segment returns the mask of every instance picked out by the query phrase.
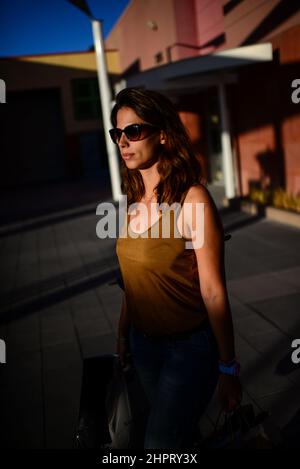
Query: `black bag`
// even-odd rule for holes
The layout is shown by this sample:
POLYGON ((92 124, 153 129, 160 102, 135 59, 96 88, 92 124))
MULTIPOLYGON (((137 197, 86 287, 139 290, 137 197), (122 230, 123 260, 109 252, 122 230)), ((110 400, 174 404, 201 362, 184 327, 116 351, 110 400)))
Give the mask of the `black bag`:
POLYGON ((141 386, 136 371, 132 365, 127 371, 123 371, 117 358, 114 363, 114 369, 112 378, 107 389, 106 408, 108 419, 108 425, 111 441, 111 449, 132 449, 143 448, 145 430, 148 412, 148 403, 141 386))
POLYGON ((120 366, 118 356, 113 354, 104 356, 89 358, 84 360, 79 414, 75 431, 74 447, 78 449, 85 448, 143 448, 144 434, 148 411, 147 401, 138 379, 135 369, 131 367, 126 373, 120 366))
POLYGON ((83 448, 100 448, 110 444, 110 437, 107 424, 107 418, 105 406, 105 402, 107 387, 112 375, 113 369, 113 362, 114 360, 112 355, 95 357, 84 359, 83 364, 83 368, 79 414, 75 431, 74 447, 78 449, 83 448))

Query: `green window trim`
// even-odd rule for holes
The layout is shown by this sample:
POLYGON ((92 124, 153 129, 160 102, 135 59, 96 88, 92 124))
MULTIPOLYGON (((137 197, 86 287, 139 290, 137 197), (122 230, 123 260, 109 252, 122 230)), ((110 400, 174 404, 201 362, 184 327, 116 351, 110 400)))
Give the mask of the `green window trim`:
POLYGON ((82 120, 97 119, 101 118, 101 108, 98 82, 97 78, 72 79, 71 81, 73 104, 74 118, 77 120, 82 120))

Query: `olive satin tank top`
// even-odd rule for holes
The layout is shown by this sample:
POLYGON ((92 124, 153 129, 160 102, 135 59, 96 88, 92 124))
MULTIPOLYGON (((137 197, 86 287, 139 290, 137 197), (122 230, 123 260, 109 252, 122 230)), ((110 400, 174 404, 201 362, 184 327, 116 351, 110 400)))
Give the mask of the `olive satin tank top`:
POLYGON ((178 229, 176 213, 173 209, 167 208, 156 222, 141 235, 131 230, 128 213, 116 244, 116 251, 124 284, 126 312, 131 323, 138 329, 148 335, 157 336, 170 335, 180 332, 188 331, 198 328, 207 316, 206 309, 201 295, 196 255, 194 249, 187 249, 185 244, 188 240, 181 235, 178 229), (170 234, 166 238, 163 233, 170 234))

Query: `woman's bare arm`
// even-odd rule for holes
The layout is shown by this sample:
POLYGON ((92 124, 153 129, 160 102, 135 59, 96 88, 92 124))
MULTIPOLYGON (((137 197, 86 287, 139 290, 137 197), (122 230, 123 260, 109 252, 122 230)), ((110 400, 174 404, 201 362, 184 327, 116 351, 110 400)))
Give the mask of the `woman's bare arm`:
MULTIPOLYGON (((216 207, 207 190, 201 184, 189 190, 189 200, 193 209, 190 212, 191 216, 188 215, 188 228, 192 236, 192 242, 196 253, 199 276, 201 294, 206 307, 211 326, 218 345, 219 353, 219 357, 222 362, 231 362, 235 357, 234 334, 231 314, 226 285, 224 262, 224 233, 221 221, 216 207), (201 212, 201 207, 204 207, 204 216, 197 219, 196 215, 197 209, 197 203, 204 205, 198 207, 198 212, 201 212), (201 230, 203 230, 203 243, 199 242, 201 239, 201 230)), ((219 398, 222 408, 226 412, 231 412, 241 400, 242 396, 242 390, 238 377, 221 373, 219 378, 218 389, 219 398)))
POLYGON ((197 261, 201 294, 206 307, 211 325, 218 344, 220 360, 225 362, 229 362, 235 357, 234 338, 232 319, 226 286, 224 262, 224 234, 222 224, 216 207, 208 192, 204 186, 200 185, 191 188, 185 201, 190 202, 191 210, 184 216, 190 232, 195 234, 192 238, 197 261), (201 221, 199 214, 201 210, 201 206, 196 204, 204 204, 204 219, 201 221), (203 245, 199 247, 200 232, 203 228, 203 245), (197 241, 195 236, 198 236, 197 241))

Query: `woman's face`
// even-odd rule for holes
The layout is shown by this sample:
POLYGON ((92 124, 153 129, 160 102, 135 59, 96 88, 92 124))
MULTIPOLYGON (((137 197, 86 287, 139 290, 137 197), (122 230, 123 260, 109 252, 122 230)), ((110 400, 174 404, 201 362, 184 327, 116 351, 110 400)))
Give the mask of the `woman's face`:
MULTIPOLYGON (((161 147, 165 142, 163 133, 159 129, 147 137, 138 141, 130 141, 123 132, 118 143, 118 146, 122 157, 128 169, 144 169, 148 168, 157 162, 162 149, 161 147)), ((117 112, 117 127, 123 129, 129 125, 136 124, 145 123, 134 111, 132 108, 124 107, 117 112)))

